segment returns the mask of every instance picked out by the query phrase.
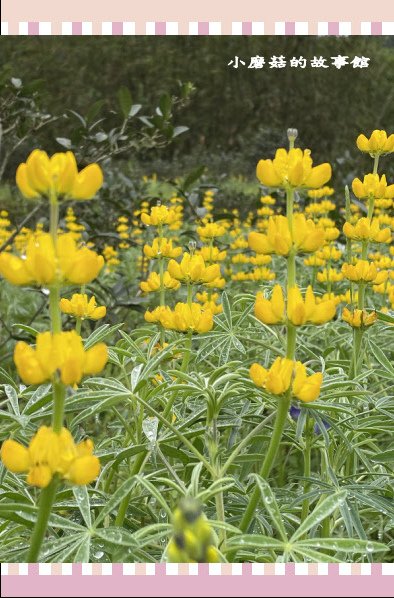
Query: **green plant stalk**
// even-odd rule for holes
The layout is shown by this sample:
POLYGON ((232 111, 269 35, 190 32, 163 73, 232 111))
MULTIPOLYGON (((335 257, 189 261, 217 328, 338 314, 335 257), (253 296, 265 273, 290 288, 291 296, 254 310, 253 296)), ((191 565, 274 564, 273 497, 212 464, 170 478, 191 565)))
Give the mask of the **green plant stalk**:
MULTIPOLYGON (((305 448, 303 453, 304 461, 304 478, 305 478, 303 490, 304 490, 304 494, 308 494, 310 487, 311 465, 311 452, 313 429, 313 421, 307 416, 305 428, 305 448)), ((305 498, 302 504, 301 521, 302 522, 305 520, 309 513, 309 498, 305 498)))
POLYGON ((37 562, 42 544, 47 528, 49 518, 54 501, 59 480, 55 475, 52 479, 49 485, 41 491, 37 518, 31 538, 30 546, 27 557, 27 561, 31 563, 37 562))
MULTIPOLYGON (((260 476, 266 480, 273 466, 279 449, 291 402, 291 389, 284 397, 279 397, 277 413, 272 435, 265 458, 260 471, 260 476)), ((248 530, 256 508, 260 498, 260 493, 259 488, 255 487, 243 517, 240 524, 240 530, 244 532, 248 530)), ((296 285, 296 272, 295 251, 291 250, 288 256, 287 263, 287 288, 289 289, 296 285)), ((286 358, 293 360, 295 355, 296 337, 296 329, 292 324, 288 323, 287 328, 287 341, 286 358)), ((286 199, 286 212, 290 231, 292 230, 293 216, 294 190, 288 187, 286 199)))
MULTIPOLYGON (((131 498, 131 493, 123 498, 119 506, 119 507, 114 524, 116 526, 122 526, 124 521, 131 498)), ((143 451, 137 455, 132 468, 129 475, 130 478, 139 473, 146 457, 147 452, 143 451)))
MULTIPOLYGON (((192 331, 189 331, 187 335, 186 340, 184 351, 183 358, 180 371, 182 373, 186 373, 190 360, 191 355, 192 343, 192 331)), ((174 393, 167 403, 163 413, 163 417, 167 419, 170 414, 175 398, 174 393)))
POLYGON ((80 336, 81 334, 82 318, 78 317, 76 319, 76 324, 75 329, 76 333, 80 336))
POLYGON ((59 434, 63 426, 64 411, 65 395, 65 388, 64 384, 63 384, 56 375, 53 380, 52 384, 53 388, 53 396, 54 402, 53 406, 52 425, 53 431, 59 434))
MULTIPOLYGON (((217 420, 215 415, 212 421, 212 435, 213 449, 210 451, 211 455, 211 463, 212 467, 216 469, 217 473, 217 478, 220 479, 220 473, 221 465, 219 457, 219 440, 217 426, 217 420)), ((215 496, 216 513, 218 521, 225 523, 225 514, 223 492, 219 491, 215 496)), ((220 528, 219 533, 219 540, 221 549, 224 549, 227 539, 226 534, 226 530, 220 528)))
MULTIPOLYGON (((287 418, 288 411, 290 406, 290 396, 288 396, 279 398, 277 413, 274 428, 264 462, 259 473, 262 478, 266 479, 270 473, 280 446, 283 431, 287 418)), ((256 508, 260 498, 260 490, 256 487, 253 492, 239 527, 242 532, 246 532, 248 530, 256 508)))

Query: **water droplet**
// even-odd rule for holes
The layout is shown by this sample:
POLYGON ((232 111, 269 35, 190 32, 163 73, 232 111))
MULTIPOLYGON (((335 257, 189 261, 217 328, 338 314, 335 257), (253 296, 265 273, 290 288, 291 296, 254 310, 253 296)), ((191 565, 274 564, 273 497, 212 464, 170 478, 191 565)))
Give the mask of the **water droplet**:
POLYGON ((104 556, 104 552, 102 551, 99 551, 95 552, 93 556, 94 556, 94 558, 98 560, 102 558, 104 556))
POLYGON ((372 542, 368 542, 366 546, 366 551, 370 553, 373 552, 374 548, 374 547, 372 542))
POLYGON ((272 497, 268 496, 266 498, 265 496, 264 502, 267 504, 271 504, 273 501, 272 497))

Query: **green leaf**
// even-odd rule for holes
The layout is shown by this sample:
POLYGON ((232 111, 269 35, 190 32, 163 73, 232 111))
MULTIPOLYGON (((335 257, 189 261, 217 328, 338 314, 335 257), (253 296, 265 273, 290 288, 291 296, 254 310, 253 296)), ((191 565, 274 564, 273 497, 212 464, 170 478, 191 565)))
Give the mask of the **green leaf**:
POLYGON ((344 489, 326 498, 317 505, 314 510, 304 521, 295 532, 290 540, 290 543, 294 543, 298 539, 306 533, 313 527, 317 525, 328 516, 343 503, 346 497, 347 493, 344 489))
POLYGON ((4 390, 7 397, 10 403, 12 409, 15 415, 18 416, 20 415, 19 404, 18 395, 15 389, 10 385, 4 385, 4 390))
POLYGON ((79 509, 86 524, 89 529, 91 526, 91 513, 89 496, 86 485, 81 486, 77 485, 73 487, 73 494, 79 509))
POLYGON ((129 117, 129 116, 132 105, 132 99, 131 94, 128 88, 122 85, 118 91, 117 95, 120 109, 125 120, 129 117))
POLYGON ((386 451, 377 454, 373 456, 371 456, 371 460, 375 462, 384 463, 394 463, 394 449, 391 449, 386 451))
POLYGON ((117 506, 130 492, 136 482, 136 478, 133 476, 125 481, 115 492, 108 501, 105 507, 101 510, 96 519, 94 523, 95 529, 106 516, 111 514, 117 506))
POLYGON ((90 336, 87 339, 84 344, 84 348, 87 349, 93 346, 98 343, 103 341, 117 331, 124 324, 122 323, 111 326, 109 324, 105 324, 94 330, 90 336))
POLYGON ((336 552, 361 553, 385 552, 390 549, 382 543, 349 538, 316 538, 314 539, 302 540, 297 542, 294 545, 294 550, 296 550, 300 547, 311 548, 320 548, 323 550, 332 550, 336 552))
POLYGON ((278 532, 281 538, 285 542, 289 541, 288 540, 287 534, 283 523, 281 513, 275 497, 273 492, 268 482, 264 479, 257 475, 255 475, 256 482, 262 497, 264 506, 268 513, 274 526, 278 532))
POLYGON ((385 355, 383 352, 373 341, 369 340, 369 344, 372 351, 374 355, 377 360, 390 375, 394 377, 394 368, 389 360, 385 355))
POLYGON ((133 547, 139 546, 132 533, 122 528, 118 527, 108 527, 106 528, 95 529, 95 535, 100 538, 112 544, 133 547))
POLYGON ((189 190, 194 184, 203 174, 205 170, 206 167, 204 165, 200 165, 195 169, 188 175, 186 177, 183 182, 182 186, 182 190, 185 192, 189 191, 189 190))
POLYGON ((259 550, 275 550, 283 553, 286 544, 281 541, 267 536, 261 535, 243 534, 245 535, 233 537, 229 539, 227 545, 227 551, 232 550, 252 549, 259 550))
POLYGON ((74 557, 74 562, 77 563, 88 563, 90 560, 90 551, 91 539, 90 534, 83 539, 83 540, 79 546, 74 557))

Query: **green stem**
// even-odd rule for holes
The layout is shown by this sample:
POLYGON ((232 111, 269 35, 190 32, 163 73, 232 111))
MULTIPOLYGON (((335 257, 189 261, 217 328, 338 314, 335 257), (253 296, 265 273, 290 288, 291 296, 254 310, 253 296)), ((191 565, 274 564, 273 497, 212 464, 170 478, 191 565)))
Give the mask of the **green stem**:
POLYGON ((193 296, 193 285, 189 283, 187 286, 187 303, 189 306, 189 308, 192 304, 193 296))
MULTIPOLYGON (((311 465, 311 451, 313 428, 313 420, 309 420, 308 415, 305 426, 305 447, 303 455, 304 455, 304 494, 308 494, 310 487, 311 465)), ((309 513, 309 499, 305 498, 302 505, 301 522, 305 520, 309 513)))
MULTIPOLYGON (((186 340, 183 358, 180 371, 181 373, 185 373, 188 367, 190 361, 192 345, 192 333, 190 330, 187 335, 186 340)), ((171 396, 166 405, 165 409, 163 413, 163 417, 167 419, 171 411, 175 399, 175 395, 173 392, 171 396)))
POLYGON ((160 306, 164 306, 165 304, 165 297, 164 276, 164 258, 160 257, 159 260, 159 267, 160 287, 160 306))
POLYGON ((287 330, 287 344, 286 357, 289 359, 293 360, 295 355, 296 339, 296 327, 294 326, 290 323, 288 323, 287 330))
POLYGON ((63 426, 64 411, 65 395, 65 387, 63 383, 56 377, 53 381, 53 406, 52 427, 54 432, 59 434, 63 426))
POLYGON ((51 329, 53 334, 61 332, 62 327, 60 307, 59 308, 60 296, 60 291, 59 286, 56 284, 50 287, 49 300, 49 307, 51 323, 51 329))
MULTIPOLYGON (((131 498, 131 493, 124 497, 120 504, 118 512, 115 521, 115 526, 122 526, 126 515, 127 509, 129 505, 131 498)), ((132 477, 138 473, 139 473, 146 457, 147 452, 143 451, 143 452, 139 453, 135 460, 129 476, 132 477)))
POLYGON ((47 487, 42 490, 39 501, 37 518, 31 538, 30 546, 27 558, 27 561, 31 563, 37 562, 42 544, 47 528, 48 522, 55 497, 59 479, 55 476, 47 487))
MULTIPOLYGON (((276 419, 273 431, 267 452, 262 466, 260 472, 260 476, 265 479, 267 478, 271 470, 278 452, 283 431, 286 423, 288 410, 290 405, 290 396, 280 397, 279 400, 276 419)), ((253 492, 246 510, 240 524, 240 530, 245 533, 248 530, 256 508, 260 498, 260 490, 256 487, 253 492)))
POLYGON ((81 334, 82 318, 78 317, 76 319, 76 324, 75 329, 76 333, 80 336, 81 334))

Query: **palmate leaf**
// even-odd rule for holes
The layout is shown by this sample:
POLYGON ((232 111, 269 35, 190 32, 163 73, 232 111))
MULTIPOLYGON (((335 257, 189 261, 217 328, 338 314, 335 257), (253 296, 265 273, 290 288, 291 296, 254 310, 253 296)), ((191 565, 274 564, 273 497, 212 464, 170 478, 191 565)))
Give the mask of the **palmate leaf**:
POLYGON ((342 504, 346 498, 347 492, 342 490, 324 499, 317 505, 312 513, 304 520, 290 539, 290 543, 293 543, 299 539, 313 527, 317 525, 324 519, 327 517, 342 504))
POLYGON ((285 542, 288 540, 287 535, 282 518, 279 507, 273 492, 268 482, 260 476, 256 475, 252 477, 254 477, 256 481, 257 485, 262 497, 264 506, 269 515, 272 522, 274 526, 278 532, 282 540, 285 542))

